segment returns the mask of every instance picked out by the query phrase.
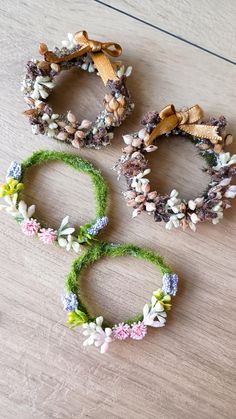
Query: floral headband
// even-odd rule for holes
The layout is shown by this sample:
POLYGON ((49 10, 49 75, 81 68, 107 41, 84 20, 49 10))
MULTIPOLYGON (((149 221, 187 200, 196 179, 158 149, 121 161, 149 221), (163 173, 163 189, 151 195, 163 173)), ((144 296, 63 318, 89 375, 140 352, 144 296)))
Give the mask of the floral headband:
POLYGON ((55 47, 54 51, 49 51, 46 44, 40 43, 39 52, 44 57, 40 60, 34 59, 28 61, 22 87, 24 98, 30 108, 23 113, 28 117, 34 134, 42 134, 60 141, 68 143, 77 148, 85 147, 100 148, 109 144, 113 136, 114 128, 120 126, 133 109, 134 105, 131 100, 126 84, 126 79, 131 73, 132 67, 125 68, 122 63, 112 64, 107 56, 118 57, 123 50, 118 44, 111 42, 102 43, 97 41, 90 40, 86 31, 82 31, 74 34, 68 34, 68 40, 62 42, 62 48, 55 47), (94 72, 101 77, 104 84, 108 90, 104 99, 103 109, 93 123, 87 119, 80 120, 70 111, 62 115, 56 114, 47 102, 49 96, 55 86, 55 80, 60 72, 72 68, 82 69, 90 73, 94 72))
POLYGON ((84 346, 88 346, 93 345, 100 348, 100 353, 105 353, 108 349, 110 343, 116 340, 123 341, 127 339, 142 340, 146 335, 149 327, 159 328, 164 326, 166 322, 167 313, 171 308, 171 298, 176 295, 178 281, 178 277, 158 254, 149 251, 131 244, 122 244, 98 243, 90 248, 80 257, 73 262, 72 268, 66 280, 66 293, 62 298, 64 310, 68 312, 68 323, 71 328, 82 326, 83 334, 85 337, 84 346), (103 257, 108 256, 112 257, 128 255, 146 260, 158 268, 162 276, 162 287, 153 292, 150 302, 145 304, 141 313, 137 314, 134 318, 112 325, 101 316, 96 317, 92 316, 82 300, 80 293, 80 278, 85 269, 92 264, 103 257))
POLYGON ((198 105, 180 112, 176 112, 174 105, 169 105, 160 112, 149 112, 142 120, 143 128, 137 132, 122 136, 126 145, 120 158, 115 168, 119 176, 124 176, 127 182, 127 190, 124 194, 127 201, 127 205, 133 208, 133 218, 145 211, 153 216, 156 222, 164 221, 166 229, 180 228, 184 230, 189 227, 195 232, 197 223, 209 221, 216 225, 223 217, 223 211, 231 206, 230 200, 236 196, 236 185, 231 184, 233 178, 236 174, 236 156, 225 151, 225 147, 233 141, 232 135, 226 133, 226 120, 223 116, 218 119, 212 118, 207 122, 201 122, 203 111, 198 105), (208 165, 205 171, 210 177, 210 181, 203 195, 199 197, 194 197, 188 201, 180 197, 178 192, 175 188, 168 194, 162 195, 156 190, 152 190, 147 176, 151 171, 147 158, 148 153, 156 151, 158 147, 158 137, 162 135, 168 136, 172 134, 179 136, 187 136, 197 149, 208 165))
POLYGON ((0 205, 0 209, 4 210, 15 218, 20 225, 22 231, 25 235, 38 237, 40 241, 47 245, 56 244, 68 251, 72 249, 77 253, 81 250, 81 246, 86 245, 90 245, 97 235, 108 223, 108 218, 106 215, 108 189, 104 179, 101 174, 91 163, 77 156, 62 152, 48 151, 39 151, 34 153, 27 159, 20 164, 16 162, 12 162, 8 170, 6 178, 6 183, 1 186, 0 191, 0 197, 4 198, 5 204, 0 205), (96 217, 90 222, 80 226, 77 230, 69 224, 69 216, 64 217, 61 224, 57 230, 45 225, 33 216, 35 212, 35 205, 27 206, 25 202, 21 198, 21 194, 24 187, 24 176, 28 168, 32 166, 44 163, 50 161, 60 161, 71 167, 77 171, 90 175, 95 190, 96 204, 96 217))

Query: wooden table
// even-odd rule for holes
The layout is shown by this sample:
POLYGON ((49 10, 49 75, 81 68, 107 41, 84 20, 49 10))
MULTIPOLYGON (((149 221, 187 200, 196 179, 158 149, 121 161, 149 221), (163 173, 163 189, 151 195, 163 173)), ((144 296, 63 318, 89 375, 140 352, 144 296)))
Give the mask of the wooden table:
MULTIPOLYGON (((212 419, 235 418, 235 331, 236 317, 235 302, 236 292, 235 263, 236 203, 226 212, 223 221, 216 226, 205 223, 195 232, 169 231, 144 214, 131 221, 131 211, 126 206, 122 196, 125 185, 123 181, 118 182, 112 168, 121 153, 123 134, 137 130, 142 115, 149 110, 158 110, 172 102, 178 108, 199 103, 204 109, 207 116, 227 115, 231 134, 236 134, 235 109, 235 68, 236 60, 235 2, 210 0, 175 2, 170 0, 144 1, 107 0, 103 2, 88 0, 34 1, 2 1, 0 18, 2 31, 0 64, 1 86, 0 118, 1 134, 0 174, 3 181, 9 164, 14 159, 20 161, 37 149, 63 150, 78 154, 77 150, 42 136, 33 136, 27 121, 21 114, 25 108, 20 87, 24 66, 28 59, 37 56, 38 42, 45 42, 52 47, 64 39, 67 33, 85 29, 93 39, 117 41, 123 46, 123 60, 134 68, 129 87, 136 105, 133 115, 117 130, 111 147, 98 151, 82 149, 79 153, 101 169, 110 186, 109 226, 100 238, 114 242, 132 242, 160 252, 180 275, 180 289, 166 327, 158 331, 152 330, 142 342, 113 343, 110 351, 102 357, 95 348, 83 349, 81 329, 68 330, 60 299, 65 277, 75 256, 55 247, 48 247, 36 240, 23 236, 18 226, 5 213, 1 213, 1 314, 0 318, 1 338, 1 419, 40 419, 118 418, 137 419, 212 419)), ((109 320, 118 321, 140 310, 161 281, 155 269, 147 263, 126 257, 100 261, 89 270, 82 289, 86 299, 92 306, 96 315, 103 313, 109 320)), ((38 217, 44 218, 56 228, 63 217, 69 214, 73 223, 83 223, 93 214, 94 200, 89 179, 84 175, 79 175, 63 165, 52 163, 30 171, 27 177, 26 201, 36 204, 38 217)), ((208 178, 201 172, 202 161, 191 144, 173 138, 160 142, 159 152, 149 157, 153 168, 152 180, 163 193, 175 187, 187 198, 204 190, 208 178)), ((96 76, 71 72, 61 77, 51 99, 57 112, 71 110, 87 118, 94 118, 98 112, 104 91, 96 76)), ((233 144, 229 151, 236 152, 233 144)))

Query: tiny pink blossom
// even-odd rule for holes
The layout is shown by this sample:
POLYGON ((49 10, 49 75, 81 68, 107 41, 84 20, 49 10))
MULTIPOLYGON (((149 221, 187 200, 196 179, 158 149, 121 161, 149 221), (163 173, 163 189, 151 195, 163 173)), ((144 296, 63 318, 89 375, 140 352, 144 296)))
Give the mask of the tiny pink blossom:
POLYGON ((130 326, 128 324, 120 323, 119 324, 113 327, 113 335, 114 339, 123 340, 127 339, 130 335, 130 326))
POLYGON ((21 228, 23 233, 28 236, 33 236, 37 234, 40 228, 40 223, 38 223, 36 219, 30 218, 26 218, 28 219, 24 219, 21 224, 21 228))
POLYGON ((40 240, 45 244, 52 244, 57 238, 57 231, 52 229, 53 228, 46 228, 48 229, 42 228, 38 234, 40 240))
POLYGON ((144 323, 139 321, 138 323, 133 323, 131 326, 130 336, 132 339, 139 340, 143 339, 143 338, 147 333, 147 327, 144 323))

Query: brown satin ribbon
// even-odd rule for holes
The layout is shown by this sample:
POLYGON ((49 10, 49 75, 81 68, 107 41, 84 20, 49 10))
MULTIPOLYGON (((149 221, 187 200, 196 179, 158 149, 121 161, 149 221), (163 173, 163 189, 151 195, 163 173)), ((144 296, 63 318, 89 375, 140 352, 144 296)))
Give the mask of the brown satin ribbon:
POLYGON ((171 131, 175 128, 177 128, 195 137, 208 139, 214 144, 222 141, 222 137, 217 134, 217 127, 215 126, 200 124, 196 124, 201 120, 203 116, 203 111, 198 104, 184 111, 176 112, 174 105, 168 105, 158 114, 161 120, 153 130, 145 143, 147 145, 152 144, 154 140, 158 137, 171 131))
POLYGON ((56 56, 52 51, 46 51, 44 55, 45 61, 52 63, 58 63, 71 60, 78 57, 82 56, 87 53, 90 53, 93 61, 102 79, 104 84, 106 85, 108 80, 117 80, 118 78, 115 72, 107 55, 114 57, 118 57, 122 53, 122 49, 120 45, 116 43, 112 42, 101 42, 89 39, 86 31, 82 31, 75 33, 74 38, 76 44, 82 46, 79 50, 61 57, 56 56))

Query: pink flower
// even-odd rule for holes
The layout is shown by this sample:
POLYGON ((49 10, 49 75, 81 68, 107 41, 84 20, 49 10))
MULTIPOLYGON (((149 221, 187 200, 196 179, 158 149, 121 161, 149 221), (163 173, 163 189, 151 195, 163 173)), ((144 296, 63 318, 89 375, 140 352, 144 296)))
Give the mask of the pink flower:
POLYGON ((40 240, 45 244, 52 244, 57 238, 57 231, 52 229, 53 228, 46 228, 48 229, 42 228, 39 233, 38 235, 40 240))
POLYGON ((139 340, 143 339, 143 338, 147 333, 147 327, 144 323, 139 321, 138 323, 133 323, 131 326, 130 336, 132 339, 139 340))
POLYGON ((22 231, 25 235, 32 236, 36 235, 38 232, 40 228, 40 223, 38 223, 36 219, 31 218, 27 218, 22 221, 21 226, 22 231))
POLYGON ((113 329, 113 335, 114 339, 123 340, 127 339, 130 335, 130 326, 128 324, 120 323, 119 324, 114 326, 113 329))

